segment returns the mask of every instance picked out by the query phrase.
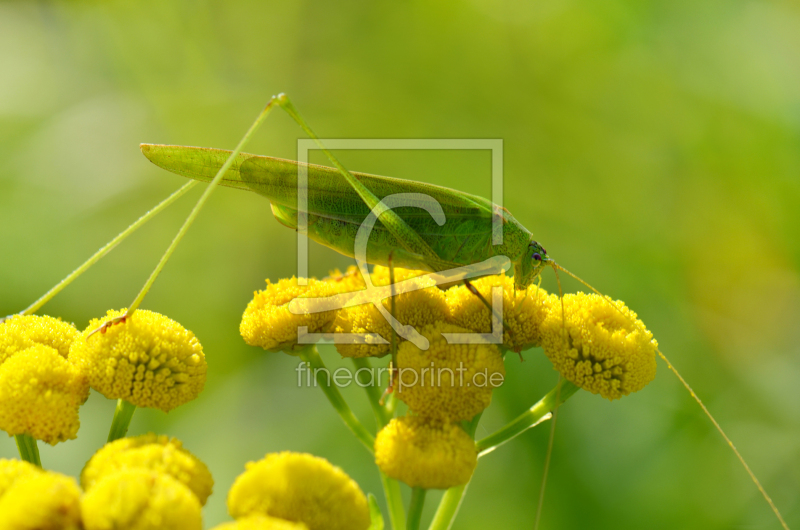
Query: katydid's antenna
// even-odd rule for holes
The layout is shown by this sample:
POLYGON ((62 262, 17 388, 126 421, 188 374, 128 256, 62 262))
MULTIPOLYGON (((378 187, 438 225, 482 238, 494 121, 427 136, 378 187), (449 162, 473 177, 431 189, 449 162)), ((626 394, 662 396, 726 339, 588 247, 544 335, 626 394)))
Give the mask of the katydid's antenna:
MULTIPOLYGON (((736 447, 710 412, 703 402, 688 383, 656 345, 656 351, 661 359, 666 363, 668 367, 675 375, 697 403, 721 435, 727 444, 732 450, 743 467, 778 519, 784 529, 789 530, 789 528, 779 511, 777 507, 743 457, 736 447)), ((592 286, 573 273, 551 260, 552 266, 563 271, 590 289, 605 300, 621 314, 626 318, 631 319, 609 297, 604 295, 592 286)), ((633 321, 634 325, 643 331, 646 331, 638 321, 633 321)))

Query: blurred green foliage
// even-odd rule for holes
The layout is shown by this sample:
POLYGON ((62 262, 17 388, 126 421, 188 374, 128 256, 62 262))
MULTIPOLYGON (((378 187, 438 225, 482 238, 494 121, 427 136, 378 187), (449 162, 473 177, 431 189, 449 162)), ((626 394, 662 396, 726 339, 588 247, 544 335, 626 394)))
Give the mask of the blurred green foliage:
MULTIPOLYGON (((288 2, 181 0, 0 2, 0 315, 23 309, 127 225, 184 181, 149 164, 138 152, 139 141, 231 148, 272 93, 286 91, 320 136, 340 138, 503 138, 505 154, 505 206, 535 234, 557 261, 636 310, 739 447, 790 522, 800 525, 800 110, 800 7, 785 1, 488 0, 444 2, 288 2)), ((209 465, 218 485, 205 511, 208 526, 226 519, 225 494, 246 461, 283 449, 313 452, 344 468, 367 490, 382 496, 375 467, 317 390, 296 387, 296 359, 246 347, 238 335, 238 320, 253 291, 295 271, 294 234, 271 219, 267 202, 252 194, 220 188, 213 197, 142 306, 167 314, 195 332, 205 347, 211 373, 202 397, 168 414, 137 410, 131 432, 155 431, 177 436, 209 465)), ((614 403, 580 392, 561 410, 544 508, 543 528, 778 528, 774 517, 721 438, 662 363, 656 381, 639 393, 614 403)), ((130 303, 194 202, 186 197, 141 230, 44 308, 84 327, 89 319, 130 303)), ((455 529, 530 528, 535 511, 548 432, 540 427, 481 460, 455 529)), ((340 156, 351 169, 433 182, 489 196, 489 158, 487 153, 347 151, 340 156)), ((553 385, 557 375, 535 349, 521 362, 509 355, 507 384, 496 393, 478 433, 488 433, 529 406, 553 385)), ((105 438, 114 404, 94 393, 84 408, 79 439, 41 450, 44 465, 74 475, 105 438)), ((275 113, 248 150, 293 159, 301 132, 286 115, 275 113)), ((312 248, 312 271, 319 276, 348 262, 327 249, 312 248)), ((344 392, 369 424, 371 414, 355 388, 344 392)), ((0 457, 16 454, 12 438, 0 443, 0 457)), ((327 350, 327 363, 339 366, 335 351, 327 350)), ((544 286, 556 289, 549 271, 544 286)), ((567 291, 581 287, 567 279, 567 291)))

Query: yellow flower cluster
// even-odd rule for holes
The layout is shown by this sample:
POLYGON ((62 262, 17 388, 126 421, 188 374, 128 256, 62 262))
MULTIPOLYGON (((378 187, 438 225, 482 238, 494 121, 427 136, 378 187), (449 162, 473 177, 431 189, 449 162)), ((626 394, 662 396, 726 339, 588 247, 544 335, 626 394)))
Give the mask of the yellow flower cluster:
POLYGON ((296 315, 289 310, 288 305, 293 299, 299 299, 298 303, 302 303, 302 299, 329 296, 336 293, 331 282, 309 279, 306 286, 299 285, 297 278, 293 277, 273 284, 267 279, 267 289, 255 293, 254 298, 247 306, 240 325, 240 333, 247 344, 261 347, 267 350, 282 351, 291 351, 297 343, 297 327, 306 326, 309 333, 319 332, 329 326, 335 316, 334 311, 327 311, 314 313, 309 310, 296 315))
POLYGON ((89 387, 86 377, 54 348, 41 344, 36 344, 26 349, 15 353, 0 366, 0 428, 10 435, 27 434, 52 445, 62 441, 75 438, 80 425, 78 411, 89 395, 89 387))
POLYGON ((197 497, 201 505, 204 505, 213 488, 213 479, 206 465, 184 448, 179 440, 151 433, 142 436, 123 438, 107 444, 95 453, 81 472, 81 484, 83 488, 89 490, 100 480, 108 475, 124 469, 142 468, 160 472, 171 476, 188 487, 197 497))
POLYGON ((375 445, 375 458, 380 469, 388 476, 402 481, 410 486, 431 489, 444 489, 468 483, 477 463, 477 454, 473 440, 458 424, 436 422, 417 416, 406 416, 394 419, 377 434, 375 445))
POLYGON ((80 508, 80 500, 81 492, 74 479, 55 473, 43 471, 29 464, 17 461, 0 460, 0 484, 6 485, 0 491, 0 530, 82 530, 80 508))
POLYGON ((85 530, 110 530, 114 529, 137 530, 202 530, 201 506, 199 500, 188 487, 170 475, 146 468, 130 468, 111 472, 103 476, 87 490, 81 501, 81 514, 85 530))
POLYGON ((93 319, 87 328, 73 343, 68 356, 87 376, 91 387, 111 399, 123 399, 137 406, 157 408, 166 412, 195 398, 203 389, 206 379, 207 366, 202 347, 194 335, 176 322, 160 314, 145 310, 138 310, 123 322, 104 328, 102 332, 92 333, 104 324, 125 314, 125 309, 118 311, 108 311, 107 316, 101 319, 93 319))
POLYGON ((213 528, 212 530, 309 530, 305 524, 259 514, 250 516, 244 517, 232 522, 224 523, 213 528))
POLYGON ((490 405, 493 388, 501 384, 505 375, 503 358, 498 348, 473 337, 467 344, 449 343, 442 333, 452 333, 467 334, 469 330, 444 322, 439 322, 421 329, 421 334, 429 340, 429 348, 423 351, 410 342, 403 342, 398 351, 397 361, 399 378, 395 384, 398 398, 407 404, 410 410, 426 418, 444 422, 469 420, 490 405))
POLYGON ((566 317, 566 326, 562 317, 560 304, 555 304, 542 324, 542 343, 545 353, 559 372, 568 380, 580 387, 609 399, 616 399, 641 389, 655 377, 657 343, 636 314, 621 302, 615 302, 594 294, 577 293, 565 295, 563 300, 566 317))
MULTIPOLYGON (((450 316, 444 292, 437 287, 431 278, 417 278, 422 272, 396 269, 395 283, 407 282, 412 290, 395 296, 395 319, 403 325, 412 326, 416 328, 444 320, 450 316)), ((378 334, 386 340, 387 344, 337 344, 337 349, 343 357, 357 357, 380 356, 389 353, 392 329, 389 323, 372 303, 350 307, 337 311, 333 326, 333 333, 378 334)), ((388 267, 376 266, 371 275, 373 286, 385 286, 391 284, 388 267)), ((391 304, 390 298, 381 301, 384 308, 390 312, 391 304)))
POLYGON ((28 316, 15 315, 0 324, 0 365, 15 353, 29 348, 37 344, 42 344, 54 348, 62 357, 66 358, 72 343, 79 333, 73 325, 49 316, 27 315, 28 316))
MULTIPOLYGON (((298 278, 283 279, 276 283, 267 282, 267 288, 256 293, 244 312, 240 326, 240 332, 246 343, 272 351, 282 351, 290 353, 298 347, 298 327, 305 326, 308 333, 327 333, 378 334, 387 342, 367 341, 358 343, 336 344, 341 356, 352 357, 383 356, 390 351, 391 326, 372 303, 322 311, 314 311, 314 301, 303 302, 307 298, 323 298, 344 293, 350 293, 363 290, 366 285, 357 268, 352 266, 344 274, 334 271, 329 277, 322 280, 310 278, 305 286, 298 285, 298 278), (294 305, 291 312, 289 305, 294 300, 294 305)), ((417 327, 446 319, 449 313, 444 293, 436 287, 431 279, 414 277, 424 273, 396 268, 396 282, 407 280, 413 290, 395 297, 396 312, 395 317, 400 323, 417 327)), ((373 286, 377 287, 389 284, 388 267, 376 267, 370 276, 373 286)), ((389 311, 390 303, 388 298, 382 301, 383 306, 389 311)))
POLYGON ((17 480, 27 475, 43 472, 40 468, 34 465, 24 461, 11 459, 0 459, 0 498, 4 495, 6 491, 12 487, 17 480))
MULTIPOLYGON (((267 455, 260 461, 247 463, 245 472, 236 479, 228 495, 228 508, 232 517, 239 519, 259 514, 306 525, 292 528, 307 528, 311 530, 366 530, 371 523, 367 500, 360 488, 344 471, 332 465, 325 459, 302 453, 282 452, 267 455)), ((251 526, 249 522, 235 528, 279 528, 271 522, 260 522, 251 524, 264 526, 251 526)))
MULTIPOLYGON (((505 322, 503 342, 505 347, 519 353, 528 348, 540 345, 541 339, 540 326, 557 296, 551 295, 536 285, 531 285, 524 291, 515 290, 513 278, 501 274, 477 279, 471 283, 488 302, 492 303, 494 289, 501 289, 503 306, 503 318, 505 322)), ((449 289, 447 293, 447 301, 451 315, 450 322, 464 328, 481 333, 490 333, 492 329, 492 314, 480 299, 463 284, 449 289)))

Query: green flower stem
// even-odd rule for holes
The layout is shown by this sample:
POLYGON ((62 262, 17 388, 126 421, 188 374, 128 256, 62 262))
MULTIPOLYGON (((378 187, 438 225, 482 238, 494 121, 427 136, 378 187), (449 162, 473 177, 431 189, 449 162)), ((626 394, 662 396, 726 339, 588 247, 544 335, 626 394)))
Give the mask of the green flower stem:
MULTIPOLYGON (((367 380, 367 373, 358 371, 364 368, 373 369, 371 364, 367 358, 353 358, 352 362, 356 368, 358 382, 364 387, 375 416, 379 429, 388 424, 394 415, 394 408, 396 404, 393 393, 388 397, 386 406, 379 404, 382 397, 381 384, 366 384, 375 380, 371 378, 367 380)), ((381 478, 393 530, 402 530, 406 528, 406 519, 399 482, 381 473, 381 478)))
POLYGON ((178 245, 196 218, 211 194, 216 188, 241 151, 251 138, 264 120, 278 103, 278 99, 273 97, 259 115, 231 153, 201 196, 176 235, 154 270, 137 296, 128 308, 125 317, 130 316, 139 306, 178 245))
POLYGON ((451 488, 446 491, 441 500, 433 520, 428 530, 448 530, 451 526, 453 520, 460 506, 467 488, 468 484, 463 485, 451 488))
POLYGON ((380 381, 375 382, 373 367, 367 358, 351 358, 356 370, 357 383, 365 389, 369 402, 373 410, 379 429, 385 425, 391 420, 392 416, 385 406, 380 405, 382 394, 380 387, 380 381))
POLYGON ((416 487, 412 489, 412 495, 409 507, 408 515, 407 530, 419 530, 427 489, 416 487))
POLYGON ((399 482, 390 478, 382 472, 380 474, 389 512, 390 519, 393 530, 402 530, 406 528, 406 517, 402 499, 402 495, 399 482))
MULTIPOLYGON (((449 529, 458 511, 467 487, 469 483, 460 486, 454 487, 447 490, 441 499, 435 515, 429 530, 445 530, 449 529)), ((462 426, 469 435, 474 439, 475 433, 483 413, 484 412, 480 412, 468 422, 462 422, 462 426)))
POLYGON ((30 315, 34 313, 54 297, 72 282, 112 250, 120 243, 139 228, 145 223, 180 197, 196 185, 197 181, 191 181, 183 186, 141 217, 135 222, 100 249, 84 263, 81 265, 21 313, 23 315, 30 315))
POLYGON ((493 434, 478 441, 476 445, 479 455, 484 455, 539 423, 549 413, 559 405, 563 403, 580 388, 570 382, 562 379, 560 383, 531 408, 511 422, 493 434))
POLYGON ((133 415, 136 409, 136 406, 123 399, 119 399, 115 411, 112 421, 108 437, 107 442, 112 442, 118 439, 125 437, 126 434, 133 415))
POLYGON ((19 434, 15 436, 16 442, 21 459, 42 468, 41 464, 37 441, 28 434, 19 434))
POLYGON ((345 423, 366 448, 372 453, 374 450, 374 437, 355 416, 337 388, 331 384, 330 372, 326 368, 318 352, 316 345, 310 345, 299 352, 300 358, 307 363, 315 377, 319 387, 321 388, 332 405, 345 423))

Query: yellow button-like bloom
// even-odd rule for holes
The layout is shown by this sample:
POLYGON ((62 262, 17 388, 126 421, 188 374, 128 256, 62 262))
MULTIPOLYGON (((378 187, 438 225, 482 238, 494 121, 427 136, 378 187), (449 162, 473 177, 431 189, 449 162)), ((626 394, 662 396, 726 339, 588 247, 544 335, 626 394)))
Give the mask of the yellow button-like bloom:
POLYGON ((188 487, 171 476, 157 471, 142 469, 127 469, 104 476, 84 495, 81 501, 81 511, 85 530, 202 530, 201 506, 197 498, 188 487))
POLYGON ((409 409, 424 417, 445 421, 455 421, 468 420, 489 406, 493 389, 502 384, 505 374, 503 359, 498 347, 483 342, 476 338, 470 344, 449 344, 441 333, 471 333, 467 330, 443 321, 421 329, 421 333, 431 342, 428 351, 419 350, 411 341, 402 343, 398 351, 397 362, 398 368, 397 397, 408 405, 409 409))
POLYGON ((593 393, 597 393, 609 399, 615 399, 641 389, 655 377, 656 369, 655 352, 658 344, 634 313, 620 301, 614 302, 594 294, 577 293, 564 295, 564 310, 566 314, 566 335, 563 325, 561 304, 554 303, 542 327, 542 347, 556 369, 569 381, 593 393))
POLYGON ((189 487, 204 506, 213 489, 213 479, 206 465, 184 448, 179 440, 162 435, 156 435, 151 433, 137 437, 123 438, 107 444, 96 452, 86 465, 81 474, 81 485, 86 490, 91 489, 94 484, 108 474, 124 469, 140 468, 154 470, 170 475, 189 487))
POLYGON ((0 497, 19 479, 28 475, 41 473, 42 469, 28 462, 15 459, 0 459, 0 497))
POLYGON ((288 452, 269 454, 260 461, 247 463, 245 472, 238 477, 231 488, 228 497, 229 512, 235 518, 256 514, 263 514, 291 521, 304 523, 311 530, 366 530, 370 524, 370 516, 366 497, 356 483, 341 469, 330 464, 327 460, 307 454, 288 452))
MULTIPOLYGON (((559 297, 549 294, 534 284, 522 291, 515 290, 513 278, 503 275, 486 276, 471 283, 491 305, 493 303, 493 287, 502 287, 503 318, 510 329, 504 329, 504 345, 515 352, 519 352, 530 347, 539 346, 541 341, 540 327, 546 316, 550 306, 559 297)), ((464 285, 451 287, 447 292, 447 301, 451 315, 450 322, 475 332, 490 333, 492 329, 491 311, 481 300, 464 285)))
POLYGON ((465 484, 469 481, 477 462, 477 453, 474 442, 458 424, 436 422, 417 416, 406 416, 394 419, 378 433, 375 443, 375 456, 377 465, 387 476, 401 481, 412 487, 431 489, 444 489, 465 484))
POLYGON ((81 530, 80 498, 81 492, 73 478, 50 472, 42 472, 29 474, 17 480, 14 484, 0 499, 0 530, 81 530))
POLYGON ((206 379, 207 365, 201 344, 193 334, 174 321, 160 314, 145 310, 137 310, 124 322, 112 325, 101 332, 90 334, 112 318, 124 316, 125 310, 116 311, 110 310, 105 318, 92 320, 86 330, 74 341, 68 357, 87 374, 91 387, 111 399, 124 399, 136 406, 157 408, 166 412, 195 398, 203 389, 206 379))
POLYGON ((71 344, 79 333, 73 325, 49 316, 30 315, 26 316, 17 315, 12 317, 0 324, 0 364, 16 352, 24 350, 38 344, 43 344, 56 349, 62 357, 66 358, 71 344))
MULTIPOLYGON (((260 346, 266 350, 290 352, 297 346, 298 326, 306 326, 309 333, 324 331, 334 319, 335 311, 311 312, 310 302, 305 303, 307 311, 295 314, 290 311, 288 304, 297 297, 302 305, 302 299, 308 297, 312 298, 329 296, 337 291, 333 282, 320 281, 313 278, 308 279, 305 286, 299 285, 296 277, 272 283, 267 279, 267 289, 254 293, 254 298, 248 305, 243 315, 239 330, 246 343, 252 346, 260 346)), ((350 285, 346 281, 343 285, 350 285)), ((300 310, 305 308, 301 305, 300 310)))
POLYGON ((78 411, 89 395, 89 385, 83 373, 51 347, 39 344, 15 354, 0 366, 0 428, 10 435, 27 434, 52 445, 62 441, 75 438, 80 425, 78 411))
MULTIPOLYGON (((419 289, 395 295, 395 318, 402 324, 418 328, 422 326, 447 319, 449 314, 445 293, 437 287, 431 278, 415 278, 424 273, 395 267, 395 283, 406 281, 419 289)), ((390 343, 393 331, 389 323, 372 303, 368 303, 344 309, 337 312, 333 327, 334 333, 377 334, 390 343)), ((359 343, 336 344, 338 352, 345 357, 357 357, 380 356, 390 352, 391 344, 359 343)), ((387 267, 376 266, 371 276, 374 287, 389 285, 389 271, 387 267)), ((391 309, 390 298, 386 298, 381 302, 388 313, 391 309)))
POLYGON ((233 522, 224 523, 213 528, 212 530, 309 530, 305 524, 267 516, 263 515, 252 515, 237 520, 233 522))

